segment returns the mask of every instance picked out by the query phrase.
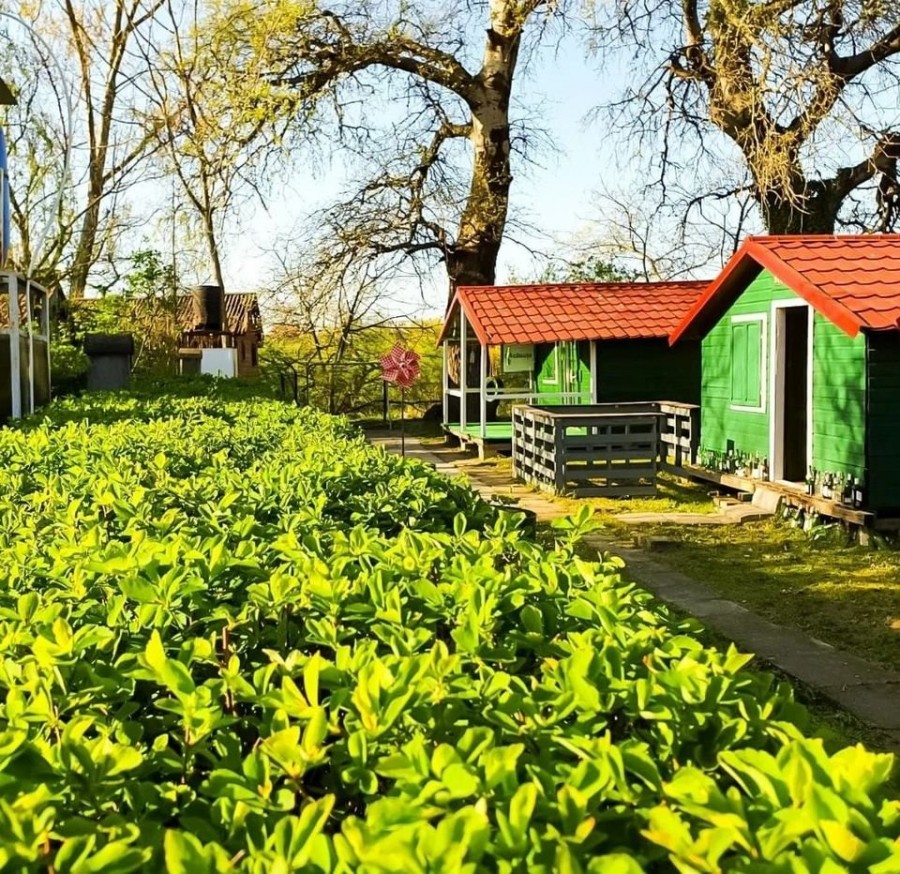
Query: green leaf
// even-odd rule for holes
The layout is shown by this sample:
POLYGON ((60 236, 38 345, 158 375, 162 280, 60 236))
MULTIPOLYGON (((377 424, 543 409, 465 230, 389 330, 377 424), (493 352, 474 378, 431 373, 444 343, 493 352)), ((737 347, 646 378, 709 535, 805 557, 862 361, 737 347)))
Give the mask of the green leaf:
POLYGON ((166 831, 164 841, 164 856, 167 874, 212 874, 222 869, 214 868, 214 852, 210 852, 195 836, 187 832, 171 830, 166 831))
POLYGON ((304 691, 308 702, 313 706, 317 706, 319 702, 319 681, 320 657, 317 652, 311 656, 304 669, 303 674, 304 691))
POLYGON ((850 863, 856 861, 866 849, 866 845, 843 824, 832 820, 821 820, 819 826, 829 847, 841 860, 850 863))
POLYGON ((518 788, 510 802, 508 819, 511 827, 521 839, 526 834, 536 803, 538 795, 538 787, 532 783, 525 783, 518 788))
POLYGON ((72 874, 124 874, 140 869, 150 858, 151 850, 134 848, 125 841, 115 841, 106 845, 96 852, 92 852, 88 857, 77 860, 71 869, 72 874))
POLYGON ((543 617, 540 610, 532 605, 527 605, 522 608, 520 615, 526 631, 532 634, 543 634, 543 617))
POLYGON ((153 603, 159 600, 159 593, 156 588, 138 577, 123 577, 118 582, 119 587, 124 595, 130 599, 142 603, 153 603))
POLYGON ((441 781, 450 791, 450 797, 456 799, 467 797, 477 793, 479 786, 479 780, 462 764, 451 764, 444 769, 441 775, 441 781))

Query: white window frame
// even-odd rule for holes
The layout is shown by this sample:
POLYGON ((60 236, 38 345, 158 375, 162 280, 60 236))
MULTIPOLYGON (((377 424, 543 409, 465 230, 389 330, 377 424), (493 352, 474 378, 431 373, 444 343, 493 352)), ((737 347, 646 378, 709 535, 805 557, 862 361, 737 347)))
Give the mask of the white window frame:
POLYGON ((772 366, 769 387, 769 393, 772 400, 772 414, 769 421, 769 462, 772 481, 784 483, 783 474, 783 437, 784 415, 782 402, 777 396, 783 385, 783 349, 779 348, 778 313, 789 308, 798 307, 808 307, 807 370, 807 428, 806 441, 807 463, 810 467, 813 463, 814 437, 814 395, 815 308, 804 299, 792 298, 772 301, 771 305, 772 323, 775 327, 772 333, 771 344, 772 366))
MULTIPOLYGON (((731 326, 737 323, 760 322, 760 358, 759 391, 760 401, 759 405, 743 405, 730 403, 729 409, 738 412, 765 413, 767 409, 768 365, 768 354, 769 350, 768 337, 768 317, 766 313, 750 313, 731 316, 730 321, 731 326)), ((732 332, 729 330, 729 344, 732 339, 732 332)), ((733 371, 734 362, 731 358, 731 367, 733 371)), ((729 395, 732 390, 729 383, 729 395)), ((731 377, 731 370, 728 376, 731 377)))

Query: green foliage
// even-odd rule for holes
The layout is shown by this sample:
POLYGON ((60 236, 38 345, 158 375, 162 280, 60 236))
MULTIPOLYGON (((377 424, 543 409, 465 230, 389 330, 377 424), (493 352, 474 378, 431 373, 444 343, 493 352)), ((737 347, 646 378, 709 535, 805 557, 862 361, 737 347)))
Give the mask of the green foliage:
POLYGON ((157 250, 150 249, 135 251, 131 257, 131 269, 123 278, 124 287, 121 294, 127 298, 161 298, 172 297, 177 289, 177 283, 172 262, 164 261, 162 253, 157 250))
POLYGON ((763 871, 897 870, 900 806, 885 796, 893 759, 854 747, 830 756, 795 726, 802 715, 786 687, 744 669, 749 656, 703 647, 690 631, 622 577, 619 560, 582 561, 570 543, 592 523, 586 514, 560 526, 561 543, 546 549, 524 535, 515 515, 490 508, 463 484, 368 446, 345 420, 265 400, 234 400, 243 389, 206 381, 185 385, 179 397, 135 393, 62 402, 0 437, 0 868, 21 871, 476 872, 635 872, 648 869, 763 871))
POLYGON ((64 395, 73 393, 84 388, 86 384, 86 377, 89 367, 89 362, 80 345, 74 342, 69 332, 64 328, 55 326, 51 340, 51 364, 52 386, 54 395, 64 395))
POLYGON ((633 271, 623 267, 612 259, 605 258, 599 255, 589 255, 569 261, 555 260, 548 263, 534 281, 540 283, 578 283, 593 282, 597 283, 635 281, 639 276, 633 271))
MULTIPOLYGON (((160 376, 174 374, 176 366, 176 349, 181 332, 177 322, 177 296, 172 266, 164 262, 161 253, 156 250, 139 250, 130 256, 131 270, 123 276, 120 285, 115 291, 108 289, 102 297, 71 302, 69 309, 68 344, 79 348, 88 334, 106 334, 129 333, 134 336, 136 350, 133 365, 136 373, 160 376)), ((57 349, 62 349, 65 360, 65 341, 59 346, 53 345, 52 356, 56 368, 57 349)))
MULTIPOLYGON (((408 403, 407 416, 423 413, 428 405, 441 401, 442 355, 436 344, 440 324, 436 322, 422 325, 363 327, 355 329, 344 349, 338 331, 321 331, 314 337, 307 333, 285 329, 270 334, 260 352, 263 375, 274 385, 288 362, 298 371, 302 399, 317 408, 343 414, 372 416, 380 414, 382 407, 382 383, 379 359, 398 342, 420 354, 421 378, 405 393, 408 403), (308 398, 306 388, 306 372, 310 375, 308 398)), ((390 388, 390 399, 393 411, 399 415, 400 394, 396 389, 390 388)))

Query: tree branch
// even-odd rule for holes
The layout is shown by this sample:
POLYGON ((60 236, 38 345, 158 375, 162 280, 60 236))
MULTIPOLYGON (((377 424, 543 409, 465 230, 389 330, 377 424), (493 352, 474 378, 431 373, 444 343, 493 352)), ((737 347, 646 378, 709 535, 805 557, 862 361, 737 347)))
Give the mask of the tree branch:
POLYGON ((310 69, 291 75, 283 75, 275 78, 276 83, 298 87, 306 98, 316 96, 340 78, 377 66, 398 70, 420 77, 453 92, 469 104, 478 99, 480 86, 476 78, 452 55, 437 48, 418 41, 404 33, 391 33, 389 37, 367 41, 358 40, 344 22, 330 12, 320 14, 311 24, 323 26, 325 31, 322 35, 308 34, 301 52, 310 69))
POLYGON ((835 56, 830 59, 829 68, 837 75, 848 82, 900 51, 900 23, 876 41, 867 49, 850 56, 841 57, 835 56))

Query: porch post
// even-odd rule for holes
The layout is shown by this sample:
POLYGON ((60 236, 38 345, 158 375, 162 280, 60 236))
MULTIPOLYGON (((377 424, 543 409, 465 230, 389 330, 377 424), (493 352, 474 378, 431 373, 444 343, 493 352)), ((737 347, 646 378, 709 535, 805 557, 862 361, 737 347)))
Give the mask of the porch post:
POLYGON ((27 331, 28 343, 28 371, 29 393, 29 401, 28 414, 33 413, 35 408, 34 399, 34 356, 33 315, 31 301, 31 280, 26 278, 25 286, 27 331))
POLYGON ((480 436, 486 439, 487 408, 486 387, 488 368, 488 346, 485 344, 480 344, 480 375, 479 396, 480 418, 480 436))
POLYGON ((467 336, 467 320, 464 309, 460 305, 460 317, 461 321, 460 332, 460 376, 459 380, 460 394, 460 432, 464 435, 466 424, 467 400, 467 359, 468 355, 467 336))
POLYGON ((20 313, 18 295, 18 277, 10 273, 4 273, 1 278, 5 281, 8 300, 10 327, 10 362, 11 394, 11 417, 15 419, 21 418, 22 414, 20 338, 20 313))
POLYGON ((48 403, 52 396, 52 377, 51 360, 50 337, 50 292, 45 287, 44 292, 44 301, 42 311, 42 332, 46 341, 46 352, 48 381, 47 386, 47 395, 48 403))
POLYGON ((448 425, 449 413, 449 397, 448 393, 449 389, 448 356, 448 341, 444 340, 442 347, 442 421, 444 426, 448 425))

